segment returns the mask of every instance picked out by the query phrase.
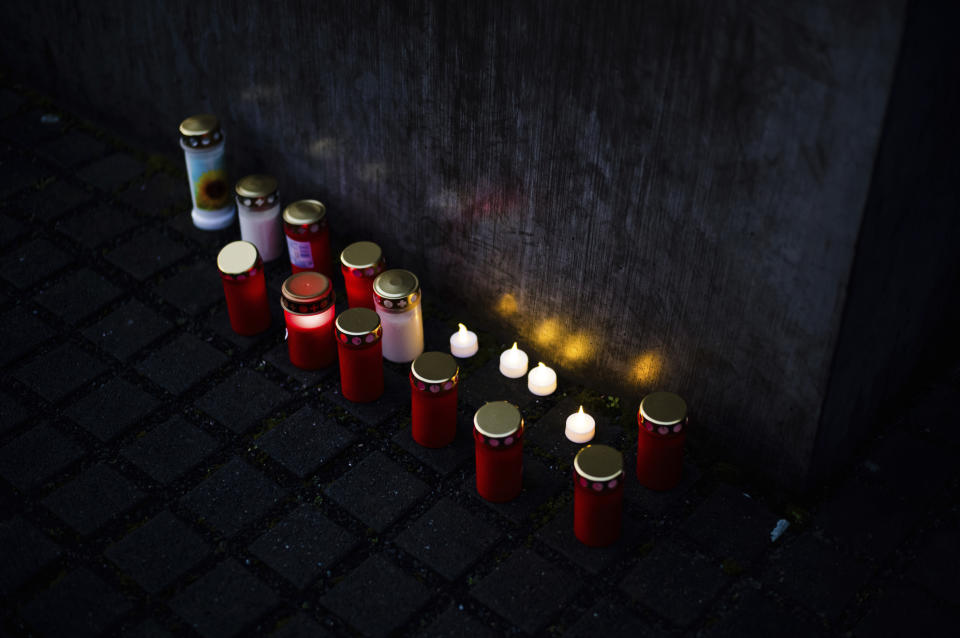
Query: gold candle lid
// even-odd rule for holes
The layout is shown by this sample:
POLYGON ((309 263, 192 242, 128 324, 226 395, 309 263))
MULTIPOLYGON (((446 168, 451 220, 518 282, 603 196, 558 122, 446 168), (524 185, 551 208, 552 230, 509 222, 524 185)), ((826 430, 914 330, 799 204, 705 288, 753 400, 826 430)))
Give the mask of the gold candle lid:
POLYGON ((229 243, 222 248, 217 257, 217 267, 222 274, 230 276, 245 275, 251 270, 255 268, 259 260, 259 254, 254 244, 243 240, 238 240, 229 243))
POLYGON ((235 186, 238 201, 248 207, 272 206, 279 198, 278 183, 275 177, 264 174, 256 174, 246 176, 239 180, 235 186))
POLYGON ((375 303, 388 311, 397 312, 404 312, 414 307, 420 298, 420 287, 418 279, 412 272, 402 269, 390 269, 378 275, 373 284, 374 296, 375 303))
POLYGON ((283 212, 283 220, 287 223, 293 226, 308 226, 314 224, 318 224, 324 221, 326 216, 326 209, 324 204, 314 199, 306 199, 293 202, 287 206, 283 212))
POLYGON ((474 419, 474 424, 478 432, 490 438, 504 438, 515 434, 523 425, 522 416, 518 407, 506 401, 486 402, 476 413, 474 419))
POLYGON ((615 478, 623 473, 623 457, 621 452, 609 446, 600 444, 592 444, 584 447, 576 455, 574 461, 574 468, 579 475, 591 481, 604 482, 615 478))
POLYGON ((321 273, 310 271, 303 271, 288 277, 284 282, 281 289, 281 302, 284 308, 295 314, 314 314, 324 311, 334 304, 334 293, 329 279, 321 273))
POLYGON ((647 420, 658 425, 669 426, 679 423, 685 419, 687 414, 687 406, 685 402, 679 395, 669 392, 660 391, 646 395, 640 404, 640 413, 647 420))
POLYGON ((218 118, 212 114, 198 114, 184 119, 179 126, 179 131, 183 142, 192 148, 209 148, 222 142, 223 136, 218 118))
POLYGON ((360 307, 346 310, 339 315, 336 320, 336 329, 347 335, 354 336, 362 336, 376 331, 381 324, 379 316, 376 312, 370 309, 360 307))
POLYGON ((425 352, 418 356, 411 364, 411 371, 414 377, 425 384, 443 384, 457 379, 459 367, 454 358, 449 354, 442 352, 425 352))
POLYGON ((341 252, 340 259, 342 264, 348 268, 357 269, 364 269, 376 266, 382 260, 382 250, 376 243, 368 241, 359 241, 349 245, 341 252))

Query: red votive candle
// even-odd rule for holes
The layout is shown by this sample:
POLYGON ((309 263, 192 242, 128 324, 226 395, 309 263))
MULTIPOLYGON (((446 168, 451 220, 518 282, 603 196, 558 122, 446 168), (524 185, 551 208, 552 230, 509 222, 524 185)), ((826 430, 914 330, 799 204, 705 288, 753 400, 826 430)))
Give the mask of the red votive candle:
POLYGON ((313 271, 323 273, 329 280, 333 277, 330 251, 329 232, 325 207, 321 202, 312 199, 295 201, 286 207, 283 213, 283 222, 291 265, 292 272, 313 271))
POLYGON ((685 427, 688 423, 686 402, 676 394, 665 392, 655 392, 645 397, 641 402, 638 414, 639 431, 637 449, 637 476, 640 483, 650 489, 662 491, 668 490, 676 486, 680 480, 682 472, 683 447, 685 439, 685 427))
POLYGON ((290 359, 293 365, 303 369, 312 370, 328 366, 334 362, 336 351, 334 332, 334 295, 330 281, 326 276, 316 272, 304 271, 290 276, 284 281, 281 291, 281 302, 283 306, 287 328, 287 340, 290 359))
POLYGON ((492 502, 507 502, 518 496, 522 488, 522 455, 524 423, 518 407, 506 401, 487 402, 476 412, 474 420, 475 457, 477 490, 481 497, 492 502))
POLYGON ((579 451, 574 460, 574 531, 576 538, 586 545, 596 547, 602 547, 610 545, 617 541, 621 534, 623 490, 623 463, 622 454, 613 448, 605 445, 588 445, 579 451))
POLYGON ((380 397, 384 389, 382 347, 382 329, 379 317, 375 311, 365 308, 352 308, 345 311, 338 316, 335 323, 335 329, 339 363, 342 395, 352 402, 371 402, 380 397))
POLYGON ((426 352, 417 357, 412 363, 409 377, 411 389, 412 438, 423 447, 438 448, 452 443, 455 437, 457 418, 457 398, 459 374, 459 368, 455 360, 451 355, 441 352, 426 352))
POLYGON ((348 304, 351 308, 360 307, 368 308, 375 310, 373 294, 373 283, 376 278, 385 268, 385 263, 381 249, 377 244, 367 241, 360 241, 349 245, 342 252, 340 256, 342 274, 344 278, 348 304))
POLYGON ((255 246, 248 241, 234 241, 223 247, 218 255, 217 263, 222 281, 231 327, 237 334, 250 336, 263 332, 270 326, 270 314, 262 262, 255 246))

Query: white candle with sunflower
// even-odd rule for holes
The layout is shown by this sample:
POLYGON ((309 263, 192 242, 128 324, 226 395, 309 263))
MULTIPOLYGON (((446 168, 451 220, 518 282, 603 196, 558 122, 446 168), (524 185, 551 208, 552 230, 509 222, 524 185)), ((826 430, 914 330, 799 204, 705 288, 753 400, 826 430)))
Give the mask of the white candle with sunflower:
POLYGON ((180 125, 180 144, 184 151, 193 206, 192 217, 195 226, 205 230, 215 230, 225 228, 233 222, 235 211, 225 168, 224 154, 225 146, 225 136, 216 117, 210 114, 202 114, 186 118, 180 125))

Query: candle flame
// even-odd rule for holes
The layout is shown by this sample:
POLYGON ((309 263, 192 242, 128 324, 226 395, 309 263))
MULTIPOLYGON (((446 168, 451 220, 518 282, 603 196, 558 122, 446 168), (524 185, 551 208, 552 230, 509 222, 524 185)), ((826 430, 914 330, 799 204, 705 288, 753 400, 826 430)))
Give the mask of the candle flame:
POLYGON ((546 367, 544 363, 542 362, 538 362, 538 367, 546 368, 544 367, 546 367))
POLYGON ((581 405, 580 405, 578 414, 583 415, 584 413, 583 406, 581 405))
POLYGON ((517 342, 514 342, 512 346, 511 350, 515 351, 518 350, 518 346, 517 342))
POLYGON ((459 334, 465 336, 467 332, 467 330, 466 326, 462 323, 458 323, 459 329, 459 334))

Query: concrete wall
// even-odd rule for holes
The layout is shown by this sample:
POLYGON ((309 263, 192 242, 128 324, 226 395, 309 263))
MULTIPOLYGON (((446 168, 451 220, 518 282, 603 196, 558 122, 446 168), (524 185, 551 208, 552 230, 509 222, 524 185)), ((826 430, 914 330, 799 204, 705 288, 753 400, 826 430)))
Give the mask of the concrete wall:
POLYGON ((427 294, 453 293, 466 299, 473 312, 491 312, 551 362, 601 388, 638 396, 657 387, 678 390, 688 399, 702 427, 711 428, 734 450, 785 484, 800 486, 810 471, 859 229, 898 51, 903 18, 902 1, 854 2, 440 2, 240 3, 222 0, 148 4, 40 0, 0 9, 8 28, 0 47, 6 67, 95 119, 111 123, 154 146, 176 149, 176 125, 183 116, 204 110, 219 113, 229 130, 232 159, 239 173, 266 169, 280 176, 288 196, 314 195, 328 203, 335 232, 382 242, 391 263, 415 269, 425 281, 427 294))

